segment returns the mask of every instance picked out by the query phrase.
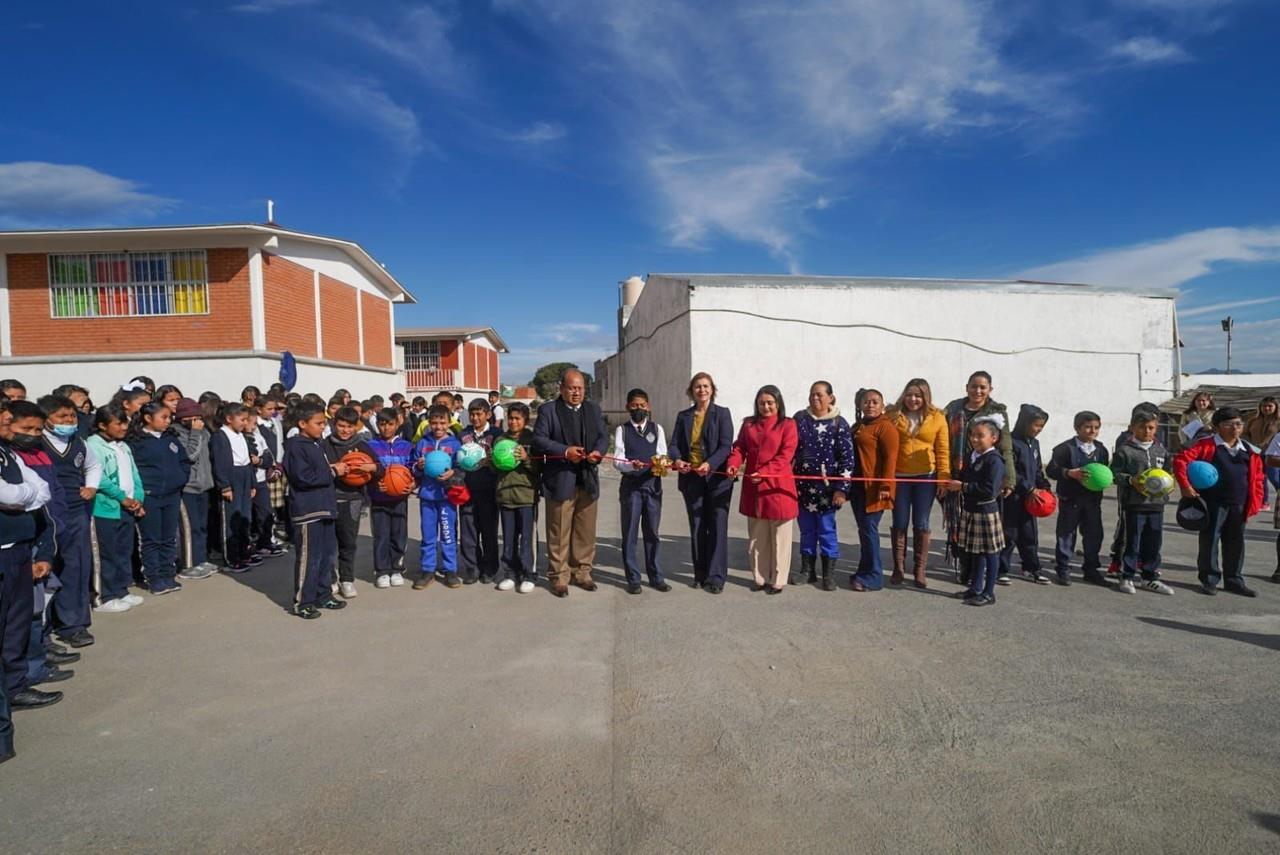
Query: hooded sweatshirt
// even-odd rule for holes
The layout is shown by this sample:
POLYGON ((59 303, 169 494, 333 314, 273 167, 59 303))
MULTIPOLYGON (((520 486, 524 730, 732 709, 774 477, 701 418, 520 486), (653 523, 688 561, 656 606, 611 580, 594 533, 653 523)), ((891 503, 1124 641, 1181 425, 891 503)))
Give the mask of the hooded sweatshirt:
MULTIPOLYGON (((338 463, 345 454, 356 451, 366 454, 378 467, 372 476, 372 482, 380 480, 385 471, 368 443, 357 433, 347 440, 340 440, 334 432, 321 440, 321 446, 329 463, 338 463)), ((348 502, 363 499, 367 496, 367 486, 355 487, 348 486, 339 478, 335 478, 334 486, 337 502, 348 502)))
POLYGON ((1165 469, 1170 460, 1169 452, 1158 440, 1145 447, 1130 436, 1119 444, 1111 463, 1111 468, 1114 475, 1118 498, 1123 509, 1146 513, 1157 513, 1161 511, 1166 500, 1164 496, 1152 497, 1145 495, 1130 485, 1130 478, 1152 468, 1165 469))
POLYGON ((1016 473, 1016 479, 1012 497, 1020 503, 1034 488, 1049 490, 1051 485, 1045 475, 1038 438, 1027 437, 1027 431, 1031 424, 1039 420, 1048 421, 1048 414, 1037 406, 1030 404, 1024 404, 1020 407, 1017 420, 1012 432, 1012 449, 1016 473))

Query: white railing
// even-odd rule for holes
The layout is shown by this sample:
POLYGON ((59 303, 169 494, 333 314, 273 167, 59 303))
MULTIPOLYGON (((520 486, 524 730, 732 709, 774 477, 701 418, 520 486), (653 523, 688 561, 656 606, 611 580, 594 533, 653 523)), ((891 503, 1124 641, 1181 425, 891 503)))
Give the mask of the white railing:
POLYGON ((408 369, 404 370, 406 393, 417 393, 456 389, 461 387, 461 372, 456 369, 408 369))

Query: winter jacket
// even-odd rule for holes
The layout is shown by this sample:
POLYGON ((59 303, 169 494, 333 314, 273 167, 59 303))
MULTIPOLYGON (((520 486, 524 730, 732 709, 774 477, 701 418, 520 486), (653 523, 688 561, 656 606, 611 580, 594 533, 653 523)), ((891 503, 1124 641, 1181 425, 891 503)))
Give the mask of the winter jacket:
POLYGON ((866 512, 873 513, 893 508, 897 484, 892 480, 899 455, 899 432, 887 415, 882 415, 870 421, 860 420, 853 429, 853 441, 856 449, 857 473, 860 477, 878 480, 858 482, 865 488, 866 512))
POLYGON ((423 469, 427 455, 438 450, 447 453, 450 459, 449 468, 456 469, 456 455, 462 443, 451 433, 441 440, 429 435, 418 442, 414 450, 413 459, 413 470, 418 480, 418 496, 423 501, 442 501, 446 499, 447 492, 454 479, 449 482, 442 482, 435 478, 428 477, 423 469))
MULTIPOLYGON (((1201 460, 1212 464, 1217 453, 1217 444, 1213 435, 1197 441, 1174 456, 1171 472, 1183 490, 1192 489, 1187 477, 1187 468, 1192 461, 1201 460)), ((1243 452, 1249 454, 1248 468, 1249 476, 1247 499, 1244 510, 1246 520, 1258 513, 1263 503, 1264 481, 1263 457, 1257 450, 1242 440, 1243 452)), ((1213 500, 1212 490, 1199 491, 1206 500, 1213 500)))
MULTIPOLYGON (((372 459, 377 467, 371 478, 371 482, 379 481, 386 472, 377 456, 367 442, 356 433, 351 439, 344 441, 339 439, 336 434, 331 434, 320 442, 329 464, 337 463, 348 453, 355 451, 363 453, 372 459)), ((365 499, 367 493, 367 485, 358 487, 347 486, 340 478, 335 478, 335 493, 336 501, 352 501, 365 499)))
POLYGON ((852 435, 848 424, 837 408, 833 407, 820 419, 807 409, 798 413, 794 417, 797 433, 797 447, 793 468, 794 474, 805 476, 822 476, 824 480, 797 480, 796 485, 799 503, 811 512, 822 513, 832 508, 831 498, 837 490, 848 497, 852 489, 851 477, 856 465, 852 435))
POLYGON ((899 436, 897 460, 895 464, 895 474, 906 476, 920 476, 936 473, 938 481, 951 480, 950 434, 946 416, 942 411, 935 408, 923 415, 917 428, 913 434, 906 412, 894 410, 887 413, 899 436))
POLYGON ((1169 451, 1157 441, 1146 449, 1130 437, 1119 444, 1110 464, 1117 489, 1117 495, 1122 508, 1145 513, 1160 512, 1166 500, 1163 496, 1149 497, 1133 487, 1129 479, 1153 468, 1164 469, 1169 460, 1169 451))
POLYGON ((1101 442, 1095 441, 1093 455, 1087 455, 1080 449, 1077 439, 1074 437, 1059 444, 1053 449, 1047 471, 1049 477, 1057 481, 1057 493, 1062 498, 1090 498, 1101 502, 1101 493, 1088 490, 1082 483, 1066 475, 1067 471, 1080 468, 1090 463, 1109 464, 1109 454, 1106 448, 1101 442))
POLYGON ((108 442, 99 434, 95 433, 86 439, 86 444, 92 448, 102 467, 102 477, 94 501, 93 516, 111 519, 120 519, 122 511, 120 502, 127 497, 140 501, 145 500, 145 495, 142 478, 135 461, 130 447, 125 443, 108 442), (133 489, 131 495, 126 495, 121 488, 116 450, 117 446, 123 446, 130 464, 133 483, 133 489))
POLYGON ((178 437, 186 452, 191 465, 188 481, 184 493, 201 493, 213 489, 214 485, 209 445, 210 437, 208 431, 201 429, 193 429, 185 425, 177 424, 172 429, 178 437))
MULTIPOLYGON (((413 444, 402 436, 398 435, 389 441, 376 437, 368 441, 368 446, 375 460, 379 465, 383 474, 390 465, 400 465, 411 469, 413 462, 413 444)), ((368 484, 368 494, 371 502, 380 505, 392 505, 407 501, 407 496, 390 497, 379 488, 380 478, 368 484)))
POLYGON ((153 497, 166 497, 180 494, 188 483, 191 464, 178 436, 171 430, 167 430, 157 438, 149 433, 127 439, 142 479, 145 495, 153 497))
POLYGON ((744 419, 725 465, 731 469, 740 467, 743 480, 740 501, 740 512, 746 516, 759 519, 790 520, 798 517, 798 496, 792 467, 797 445, 797 429, 793 419, 775 416, 766 419, 752 418, 744 419), (751 476, 759 474, 759 483, 755 483, 751 476))
POLYGON ((1015 466, 1015 483, 1011 496, 1020 504, 1033 489, 1050 490, 1051 486, 1045 474, 1038 438, 1026 436, 1028 427, 1035 421, 1043 421, 1047 423, 1048 415, 1040 408, 1030 404, 1024 404, 1020 406, 1018 418, 1013 429, 1011 443, 1015 466))
POLYGON ((485 458, 475 470, 465 473, 464 480, 470 494, 474 497, 483 493, 491 497, 496 489, 497 473, 490 465, 490 456, 493 444, 502 437, 502 432, 489 426, 477 431, 468 425, 462 432, 459 439, 462 444, 475 443, 485 450, 485 458))
POLYGON ((997 512, 1000 508, 999 495, 1003 488, 1005 477, 1003 456, 996 449, 979 456, 962 470, 960 480, 962 484, 961 493, 962 509, 972 513, 988 513, 997 512))
POLYGON ((960 398, 949 403, 945 409, 948 425, 951 461, 951 479, 955 479, 963 468, 970 452, 967 436, 968 427, 974 418, 987 417, 997 422, 1000 427, 1000 436, 997 446, 1005 462, 1005 478, 1004 489, 1013 489, 1016 476, 1016 467, 1012 452, 1012 439, 1007 407, 989 399, 983 407, 976 411, 967 410, 967 398, 960 398))
MULTIPOLYGON (((496 493, 497 505, 507 508, 528 507, 536 504, 540 487, 541 465, 535 458, 518 461, 515 469, 498 474, 496 493)), ((513 439, 525 450, 526 454, 532 455, 533 430, 525 427, 518 436, 507 432, 503 438, 513 439)))
POLYGON ((322 447, 322 440, 313 440, 301 434, 286 441, 283 463, 289 486, 287 500, 290 519, 295 525, 336 518, 337 510, 333 471, 322 447))

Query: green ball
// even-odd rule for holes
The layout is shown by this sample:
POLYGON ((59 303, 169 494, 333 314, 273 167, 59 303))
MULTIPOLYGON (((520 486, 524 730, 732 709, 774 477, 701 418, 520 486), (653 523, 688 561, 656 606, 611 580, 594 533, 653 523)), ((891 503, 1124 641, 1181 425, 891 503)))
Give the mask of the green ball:
POLYGON ((1081 467, 1084 475, 1083 486, 1087 489, 1094 492, 1100 492, 1113 485, 1114 477, 1112 471, 1109 467, 1101 463, 1094 462, 1081 467))
POLYGON ((494 468, 500 471, 513 471, 519 463, 515 456, 515 452, 519 445, 516 441, 504 438, 495 443, 491 452, 491 461, 494 468))

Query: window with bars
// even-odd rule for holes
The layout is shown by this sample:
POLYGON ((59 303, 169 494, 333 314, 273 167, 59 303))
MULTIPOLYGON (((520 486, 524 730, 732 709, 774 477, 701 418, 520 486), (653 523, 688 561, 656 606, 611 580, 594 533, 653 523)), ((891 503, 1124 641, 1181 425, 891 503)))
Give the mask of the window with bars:
POLYGON ((204 249, 156 252, 53 254, 48 256, 51 309, 53 318, 127 317, 208 314, 209 310, 207 259, 204 249))
POLYGON ((403 340, 404 352, 404 369, 409 370, 438 370, 440 365, 439 341, 433 341, 413 340, 403 340))

